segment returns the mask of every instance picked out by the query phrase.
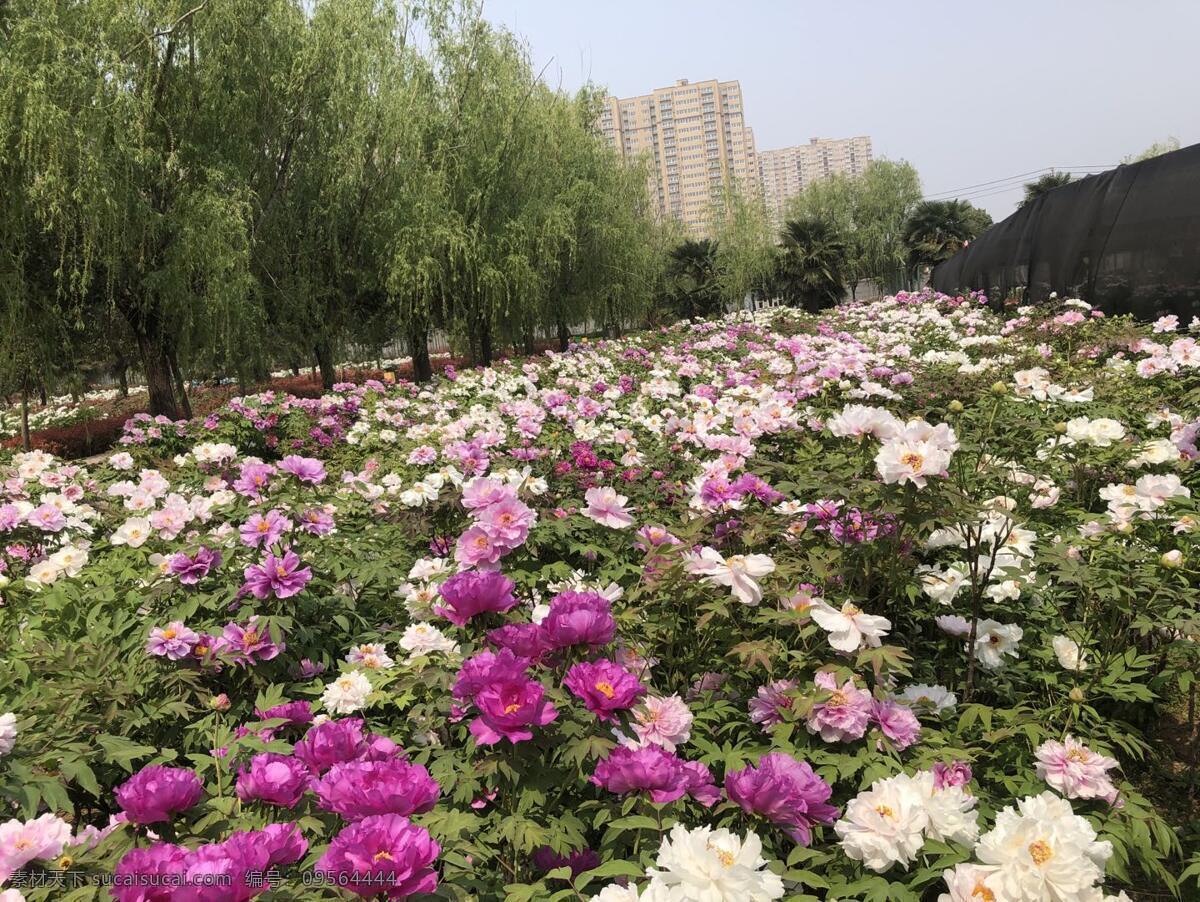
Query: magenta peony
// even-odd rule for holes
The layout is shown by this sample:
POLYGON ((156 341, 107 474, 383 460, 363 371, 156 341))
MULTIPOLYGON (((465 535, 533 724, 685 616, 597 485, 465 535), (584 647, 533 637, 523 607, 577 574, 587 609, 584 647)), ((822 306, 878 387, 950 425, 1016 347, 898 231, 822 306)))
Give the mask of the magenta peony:
POLYGON ((646 792, 654 803, 663 803, 674 801, 688 794, 707 806, 718 800, 720 795, 707 768, 701 762, 686 762, 658 746, 651 745, 637 749, 621 746, 614 748, 606 758, 598 763, 590 782, 615 794, 622 795, 634 792, 646 792))
POLYGON ((563 685, 583 701, 588 710, 604 721, 614 720, 613 712, 628 709, 647 691, 634 675, 612 661, 602 659, 595 662, 582 662, 570 667, 563 685))
POLYGON ((334 764, 313 787, 321 808, 338 814, 348 821, 357 821, 372 815, 394 814, 406 816, 431 810, 439 797, 439 787, 424 767, 399 758, 388 758, 378 761, 359 761, 334 764))
POLYGON ((392 814, 370 816, 345 828, 333 839, 324 855, 317 862, 314 871, 332 885, 341 887, 360 896, 371 896, 383 893, 392 898, 402 898, 419 893, 432 893, 437 885, 437 875, 432 866, 440 851, 440 847, 423 828, 413 825, 404 817, 392 814))
POLYGON ((311 775, 308 766, 298 758, 274 753, 259 753, 252 758, 249 766, 240 770, 236 782, 236 793, 243 802, 256 800, 288 808, 293 808, 306 792, 311 775))
POLYGON ((474 702, 479 714, 470 725, 470 731, 479 745, 492 745, 506 738, 513 744, 532 739, 532 726, 543 726, 557 719, 557 711, 553 705, 544 699, 544 686, 526 676, 488 686, 474 695, 474 702))
POLYGON ((445 603, 434 608, 435 612, 459 626, 463 626, 474 617, 485 612, 506 612, 516 605, 517 600, 513 593, 514 583, 497 571, 478 572, 466 571, 452 576, 441 585, 438 591, 445 603))
POLYGON ((615 633, 615 624, 611 611, 611 603, 598 593, 566 591, 559 594, 551 601, 549 612, 540 625, 543 645, 549 649, 558 649, 582 644, 598 646, 611 642, 615 633))
POLYGON ((203 797, 203 786, 198 776, 191 770, 151 764, 135 774, 115 790, 116 800, 131 822, 143 825, 170 821, 172 815, 192 807, 203 797))
POLYGON ((758 765, 726 773, 725 788, 728 797, 748 812, 758 814, 783 827, 798 844, 809 845, 811 841, 811 828, 817 824, 832 824, 838 815, 838 808, 827 803, 833 792, 828 784, 814 773, 810 765, 784 753, 764 754, 758 765))

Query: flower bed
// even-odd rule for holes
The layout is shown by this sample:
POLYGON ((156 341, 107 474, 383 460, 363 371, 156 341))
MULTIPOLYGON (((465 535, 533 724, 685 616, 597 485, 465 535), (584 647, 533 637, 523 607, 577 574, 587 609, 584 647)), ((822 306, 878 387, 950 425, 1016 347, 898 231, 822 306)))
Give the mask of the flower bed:
POLYGON ((975 299, 922 294, 839 308, 815 318, 786 311, 683 326, 486 369, 447 373, 432 387, 365 381, 310 400, 273 392, 238 399, 191 423, 129 422, 121 450, 92 471, 37 452, 14 455, 0 474, 0 635, 7 661, 0 679, 0 787, 14 818, 0 826, 0 880, 20 879, 27 899, 62 898, 45 874, 109 875, 77 892, 126 900, 406 896, 450 899, 751 900, 794 899, 1105 900, 1128 888, 1195 892, 1194 832, 1160 805, 1187 782, 1162 790, 1153 733, 1171 702, 1186 697, 1197 662, 1197 351, 1194 339, 1099 317, 1078 302, 1002 320, 975 299))

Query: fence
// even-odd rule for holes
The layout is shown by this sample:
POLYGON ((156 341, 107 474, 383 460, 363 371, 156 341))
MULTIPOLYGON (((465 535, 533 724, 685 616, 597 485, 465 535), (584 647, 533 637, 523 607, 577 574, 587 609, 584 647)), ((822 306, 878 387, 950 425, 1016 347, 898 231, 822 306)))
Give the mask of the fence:
POLYGON ((1147 320, 1168 312, 1187 318, 1200 313, 1200 143, 1138 163, 1122 166, 1050 191, 991 228, 949 260, 934 269, 932 287, 949 294, 982 289, 996 302, 1016 294, 1026 303, 1043 302, 1052 292, 1064 297, 1079 297, 1108 313, 1129 313, 1147 320))

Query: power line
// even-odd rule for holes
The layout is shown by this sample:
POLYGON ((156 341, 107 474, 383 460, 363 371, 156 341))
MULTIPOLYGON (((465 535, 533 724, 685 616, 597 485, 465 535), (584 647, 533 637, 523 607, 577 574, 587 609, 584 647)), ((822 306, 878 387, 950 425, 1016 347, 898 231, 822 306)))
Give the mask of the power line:
POLYGON ((1017 182, 1027 178, 1053 172, 1061 172, 1073 174, 1091 174, 1114 168, 1116 164, 1097 165, 1062 167, 1051 166, 958 188, 929 193, 924 198, 929 199, 935 199, 945 196, 961 196, 976 189, 998 186, 1002 183, 1017 182))

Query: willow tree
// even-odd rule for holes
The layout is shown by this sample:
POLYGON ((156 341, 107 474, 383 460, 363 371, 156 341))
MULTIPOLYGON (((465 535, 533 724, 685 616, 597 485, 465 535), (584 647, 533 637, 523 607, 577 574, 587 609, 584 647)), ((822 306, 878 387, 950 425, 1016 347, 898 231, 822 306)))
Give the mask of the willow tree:
POLYGON ((714 235, 717 245, 717 281, 726 307, 739 308, 748 295, 766 296, 772 290, 777 267, 776 233, 771 226, 765 205, 759 197, 743 190, 735 190, 726 196, 720 206, 713 210, 710 221, 714 223, 714 235))
POLYGON ((920 180, 914 166, 904 161, 878 160, 870 163, 862 175, 853 177, 842 175, 816 181, 788 202, 785 219, 818 220, 835 232, 846 249, 845 267, 842 273, 854 294, 860 281, 870 279, 887 288, 901 287, 906 277, 908 248, 904 241, 904 230, 910 214, 921 198, 920 180))
POLYGON ((182 363, 193 353, 197 367, 216 370, 238 369, 258 355, 262 318, 255 308, 250 262, 254 228, 287 180, 289 123, 286 106, 305 13, 299 0, 146 0, 135 5, 121 0, 13 0, 4 6, 3 77, 0 86, 6 187, 24 193, 40 231, 52 235, 56 256, 54 296, 65 322, 100 322, 109 308, 126 322, 147 381, 152 412, 176 416, 188 414, 182 363))

